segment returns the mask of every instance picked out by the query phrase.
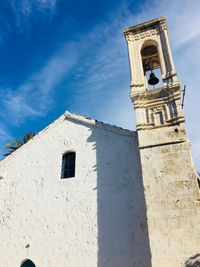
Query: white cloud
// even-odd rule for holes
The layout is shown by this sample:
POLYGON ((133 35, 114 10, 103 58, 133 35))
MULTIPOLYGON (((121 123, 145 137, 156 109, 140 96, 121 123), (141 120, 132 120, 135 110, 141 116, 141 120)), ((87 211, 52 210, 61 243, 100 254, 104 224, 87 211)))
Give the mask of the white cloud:
POLYGON ((23 0, 19 1, 15 0, 10 0, 11 5, 14 11, 15 12, 22 15, 27 16, 31 14, 32 12, 37 11, 42 11, 46 10, 53 11, 56 7, 57 0, 23 0))
MULTIPOLYGON (((75 104, 73 106, 74 111, 88 116, 92 116, 97 119, 106 122, 114 124, 119 124, 124 127, 130 127, 130 123, 127 118, 118 120, 123 116, 113 116, 117 113, 120 114, 120 110, 116 105, 122 103, 123 108, 128 106, 130 109, 130 100, 128 96, 129 92, 129 69, 126 45, 125 41, 123 37, 122 26, 118 22, 114 23, 112 20, 111 23, 100 25, 94 28, 90 33, 90 34, 84 37, 90 46, 88 56, 86 56, 86 60, 82 62, 76 73, 78 81, 76 85, 76 94, 73 100, 75 104)), ((133 129, 134 123, 131 120, 133 129)))
POLYGON ((38 20, 40 20, 46 18, 51 18, 54 13, 55 13, 56 9, 57 0, 20 0, 22 1, 14 0, 9 0, 12 9, 16 19, 16 25, 19 31, 22 32, 26 30, 30 31, 30 26, 38 20))
MULTIPOLYGON (((89 116, 92 114, 99 119, 110 123, 132 128, 130 124, 134 124, 134 115, 131 122, 132 108, 128 96, 128 88, 129 78, 127 74, 128 70, 128 63, 125 40, 123 38, 122 29, 160 16, 166 16, 169 30, 169 36, 175 62, 176 68, 183 84, 187 84, 187 90, 184 109, 186 116, 188 129, 191 142, 193 147, 199 147, 200 140, 199 135, 200 130, 198 109, 200 96, 199 83, 200 71, 199 67, 200 55, 199 45, 200 41, 200 0, 176 0, 154 0, 144 5, 140 13, 132 15, 128 10, 127 5, 120 7, 119 11, 111 15, 111 21, 107 24, 100 27, 92 32, 93 39, 97 38, 97 31, 99 40, 103 40, 97 48, 95 57, 89 58, 90 64, 86 64, 86 68, 82 67, 82 69, 87 70, 84 74, 87 78, 81 84, 79 97, 80 103, 75 104, 75 109, 89 116)), ((196 166, 200 168, 200 155, 195 148, 195 160, 196 166)), ((79 75, 81 78, 81 69, 79 75)))
MULTIPOLYGON (((200 52, 199 48, 200 36, 200 0, 161 0, 153 0, 143 5, 140 13, 132 15, 126 4, 110 15, 110 21, 96 27, 87 35, 83 36, 79 36, 79 42, 68 50, 67 46, 53 56, 42 69, 32 76, 15 91, 9 90, 4 99, 5 112, 6 116, 15 116, 16 122, 19 123, 29 116, 43 116, 47 111, 52 100, 51 93, 55 87, 75 64, 77 56, 81 57, 80 53, 83 52, 83 58, 88 58, 76 67, 76 77, 77 81, 74 85, 73 111, 79 113, 95 117, 100 120, 128 128, 133 128, 134 122, 134 116, 132 110, 132 105, 129 99, 129 67, 127 53, 126 43, 123 37, 123 28, 137 24, 163 15, 167 17, 170 41, 177 71, 182 82, 187 84, 188 89, 186 95, 184 111, 186 115, 190 139, 195 150, 194 152, 196 165, 200 167, 200 156, 198 152, 200 140, 199 135, 200 131, 198 109, 200 96, 199 85, 200 69, 199 71, 200 52), (67 52, 74 51, 72 55, 67 52), (75 55, 77 50, 80 55, 75 55), (38 101, 41 105, 36 105, 38 101)), ((28 1, 24 2, 23 11, 19 11, 26 16, 30 16, 36 4, 43 10, 54 10, 56 7, 56 1, 42 1, 28 1)))
POLYGON ((6 126, 0 125, 0 148, 3 152, 3 153, 6 151, 3 151, 4 149, 5 144, 10 140, 12 139, 12 137, 9 131, 6 126))
POLYGON ((199 162, 200 158, 200 138, 194 141, 193 142, 193 147, 192 152, 193 158, 197 171, 199 171, 200 173, 200 166, 199 162))
POLYGON ((170 30, 170 35, 173 42, 173 47, 178 48, 183 45, 184 45, 200 35, 200 28, 199 26, 200 22, 200 18, 199 14, 200 10, 200 4, 199 0, 190 0, 192 1, 184 0, 177 0, 179 1, 168 0, 160 1, 156 0, 154 5, 157 14, 164 14, 167 18, 170 30))
POLYGON ((136 21, 140 23, 146 20, 161 16, 166 16, 168 25, 170 41, 176 68, 179 77, 183 84, 187 84, 187 88, 184 108, 184 112, 186 116, 187 128, 188 130, 194 156, 195 165, 200 169, 200 146, 199 148, 200 140, 200 136, 199 111, 198 113, 200 95, 199 84, 200 70, 199 66, 200 56, 200 51, 199 47, 200 41, 200 15, 199 17, 200 9, 200 0, 176 0, 178 1, 170 0, 156 0, 151 2, 151 8, 148 6, 144 6, 141 14, 139 14, 136 19, 130 15, 127 20, 128 26, 134 25, 134 21, 136 21), (130 23, 132 19, 133 23, 130 23))
POLYGON ((10 89, 0 89, 1 93, 3 96, 0 101, 3 111, 1 114, 5 114, 1 118, 5 120, 8 119, 12 119, 12 124, 18 124, 22 123, 25 119, 38 116, 44 116, 49 109, 52 102, 51 94, 56 85, 61 81, 76 62, 76 52, 72 44, 67 44, 51 58, 49 60, 44 67, 30 77, 18 88, 14 90, 10 89))
POLYGON ((4 143, 5 140, 9 140, 11 137, 11 136, 8 129, 4 126, 1 125, 0 128, 0 142, 1 144, 3 140, 4 143))
POLYGON ((76 63, 77 59, 78 43, 67 43, 48 60, 41 69, 29 77, 28 77, 26 81, 17 88, 0 88, 0 93, 2 97, 0 99, 1 112, 0 113, 0 149, 8 141, 12 138, 6 125, 19 125, 28 119, 45 116, 52 107, 53 103, 52 94, 53 91, 56 87, 64 78, 76 63))
POLYGON ((57 1, 58 0, 36 0, 36 2, 37 2, 44 6, 48 8, 55 8, 57 1))

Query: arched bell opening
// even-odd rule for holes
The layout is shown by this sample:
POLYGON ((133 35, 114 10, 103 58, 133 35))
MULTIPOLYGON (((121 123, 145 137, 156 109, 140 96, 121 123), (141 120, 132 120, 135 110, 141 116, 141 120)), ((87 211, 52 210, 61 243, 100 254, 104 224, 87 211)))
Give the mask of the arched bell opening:
POLYGON ((21 267, 36 267, 36 266, 30 259, 26 259, 25 262, 24 260, 20 266, 21 267))
POLYGON ((163 83, 162 78, 160 62, 159 55, 156 42, 155 42, 151 40, 147 40, 143 45, 141 51, 142 62, 144 74, 145 77, 146 89, 151 89, 162 86, 163 83))

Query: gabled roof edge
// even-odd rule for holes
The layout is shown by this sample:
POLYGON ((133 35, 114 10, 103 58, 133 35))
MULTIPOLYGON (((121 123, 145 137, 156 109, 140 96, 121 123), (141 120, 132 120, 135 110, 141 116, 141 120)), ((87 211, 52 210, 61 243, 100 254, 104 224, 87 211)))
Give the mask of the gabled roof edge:
POLYGON ((33 141, 38 138, 39 135, 43 133, 51 127, 54 126, 62 121, 63 121, 66 119, 70 119, 76 121, 78 121, 87 125, 91 125, 91 126, 103 129, 118 134, 126 136, 135 137, 136 137, 136 131, 133 131, 125 129, 112 125, 101 122, 94 119, 93 119, 72 113, 68 111, 65 112, 65 113, 60 116, 55 120, 43 129, 40 131, 31 139, 30 140, 15 151, 6 157, 1 160, 0 159, 0 163, 7 159, 11 157, 16 153, 22 149, 24 149, 24 147, 33 141))
POLYGON ((94 119, 87 117, 66 111, 64 114, 66 118, 67 118, 81 122, 87 124, 91 125, 95 127, 107 130, 118 134, 128 136, 132 136, 132 137, 136 135, 136 131, 132 131, 127 129, 124 129, 120 127, 113 125, 112 125, 98 121, 94 119))

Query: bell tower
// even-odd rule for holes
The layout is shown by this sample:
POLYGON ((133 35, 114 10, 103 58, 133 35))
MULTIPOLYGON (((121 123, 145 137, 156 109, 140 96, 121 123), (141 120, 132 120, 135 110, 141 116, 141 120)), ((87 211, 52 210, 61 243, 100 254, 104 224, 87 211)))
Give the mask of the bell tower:
MULTIPOLYGON (((167 126, 177 125, 184 122, 184 118, 181 106, 181 86, 176 74, 168 38, 166 22, 165 18, 162 17, 130 28, 125 30, 125 35, 128 45, 130 63, 131 79, 131 91, 130 95, 136 111, 136 124, 137 130, 154 129, 167 126), (157 72, 160 76, 160 82, 156 75, 157 72), (157 89, 155 87, 158 82, 157 89)), ((174 137, 177 139, 177 133, 174 137)), ((167 140, 163 140, 165 143, 167 140)))
POLYGON ((125 37, 128 45, 131 78, 131 82, 130 86, 131 90, 130 95, 136 114, 136 127, 138 135, 138 141, 141 161, 142 173, 147 211, 149 239, 152 259, 152 267, 168 267, 191 266, 185 263, 200 252, 200 199, 198 183, 191 157, 190 146, 186 133, 185 122, 181 104, 181 85, 176 72, 169 43, 166 21, 165 17, 161 17, 156 19, 131 27, 124 30, 125 37))

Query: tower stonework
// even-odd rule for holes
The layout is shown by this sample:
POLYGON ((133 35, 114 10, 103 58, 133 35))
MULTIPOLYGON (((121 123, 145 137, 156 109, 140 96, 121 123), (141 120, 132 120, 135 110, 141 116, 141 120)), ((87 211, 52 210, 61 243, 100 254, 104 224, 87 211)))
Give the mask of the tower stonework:
POLYGON ((167 29, 166 21, 164 17, 156 19, 125 29, 124 33, 128 46, 130 64, 131 80, 131 90, 130 95, 136 114, 136 126, 137 130, 143 180, 147 210, 148 228, 152 267, 175 267, 184 266, 189 267, 196 266, 198 255, 200 252, 200 199, 198 183, 191 157, 190 146, 186 133, 185 120, 182 110, 181 101, 181 85, 178 79, 174 65, 169 43, 167 29), (159 73, 160 70, 160 82, 156 88, 150 88, 148 84, 148 73, 159 73))

